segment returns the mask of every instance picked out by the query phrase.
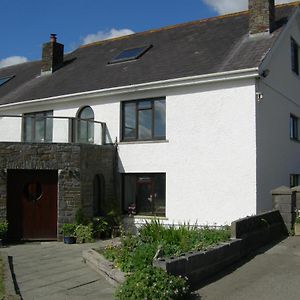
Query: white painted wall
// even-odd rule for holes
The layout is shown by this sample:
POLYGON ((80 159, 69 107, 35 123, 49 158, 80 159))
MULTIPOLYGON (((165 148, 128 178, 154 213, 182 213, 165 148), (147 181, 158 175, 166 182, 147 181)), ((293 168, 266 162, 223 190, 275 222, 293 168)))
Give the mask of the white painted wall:
POLYGON ((290 140, 289 135, 289 118, 291 113, 300 118, 300 77, 295 74, 291 71, 291 58, 290 39, 292 35, 300 46, 300 14, 294 18, 273 48, 262 65, 261 70, 270 70, 269 74, 266 78, 262 78, 257 85, 257 90, 264 94, 263 100, 257 104, 257 200, 257 210, 258 212, 272 209, 272 201, 270 191, 275 188, 282 185, 289 186, 289 174, 300 174, 300 143, 290 140))
POLYGON ((161 143, 119 144, 120 166, 120 171, 129 173, 142 172, 166 172, 167 188, 167 208, 166 215, 169 222, 188 222, 202 224, 229 224, 234 219, 255 213, 256 191, 256 151, 255 128, 255 92, 254 81, 244 81, 234 83, 212 84, 171 95, 166 97, 167 117, 167 143, 161 143))

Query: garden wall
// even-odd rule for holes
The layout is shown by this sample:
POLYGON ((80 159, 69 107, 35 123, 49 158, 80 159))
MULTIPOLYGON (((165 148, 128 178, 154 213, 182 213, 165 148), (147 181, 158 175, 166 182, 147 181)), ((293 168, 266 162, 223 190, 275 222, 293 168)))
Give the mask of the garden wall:
POLYGON ((211 275, 215 274, 226 267, 232 264, 253 251, 273 241, 278 240, 284 237, 288 234, 281 215, 279 211, 271 211, 265 213, 240 219, 232 223, 231 228, 231 240, 204 251, 189 252, 179 257, 161 258, 153 261, 153 265, 161 268, 165 270, 170 274, 177 275, 186 276, 191 284, 198 283, 211 275))

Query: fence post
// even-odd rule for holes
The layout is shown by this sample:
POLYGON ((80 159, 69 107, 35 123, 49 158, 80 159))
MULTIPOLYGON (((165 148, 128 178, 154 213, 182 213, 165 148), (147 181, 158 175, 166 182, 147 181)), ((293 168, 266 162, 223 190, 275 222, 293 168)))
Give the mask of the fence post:
POLYGON ((273 207, 274 208, 272 209, 279 210, 281 214, 288 231, 289 231, 293 228, 295 217, 295 211, 293 203, 293 198, 292 191, 289 187, 283 186, 281 186, 271 191, 272 197, 273 207))

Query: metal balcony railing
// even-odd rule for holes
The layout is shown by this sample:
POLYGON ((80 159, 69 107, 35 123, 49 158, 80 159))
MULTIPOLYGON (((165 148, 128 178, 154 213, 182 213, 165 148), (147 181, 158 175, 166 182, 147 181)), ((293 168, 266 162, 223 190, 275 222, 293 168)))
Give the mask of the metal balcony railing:
POLYGON ((61 143, 84 143, 102 145, 109 143, 106 125, 106 123, 92 120, 69 117, 51 116, 45 115, 34 114, 30 115, 0 115, 0 142, 30 142, 61 143))

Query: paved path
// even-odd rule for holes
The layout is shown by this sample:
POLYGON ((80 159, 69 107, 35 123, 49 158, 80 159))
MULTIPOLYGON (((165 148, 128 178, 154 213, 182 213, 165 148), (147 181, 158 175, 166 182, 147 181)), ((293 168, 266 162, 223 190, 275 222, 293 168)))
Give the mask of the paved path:
POLYGON ((90 248, 96 244, 81 244, 67 245, 57 242, 43 242, 41 243, 31 243, 20 245, 12 246, 2 249, 12 257, 13 266, 17 284, 23 300, 78 300, 82 299, 89 300, 109 300, 113 299, 114 288, 102 277, 97 273, 92 270, 82 262, 82 250, 90 248))
POLYGON ((227 275, 219 279, 215 278, 215 281, 205 286, 197 291, 199 295, 198 299, 217 300, 251 300, 255 299, 264 300, 291 300, 300 299, 300 237, 290 237, 271 248, 267 249, 262 249, 255 257, 244 264, 231 269, 227 275))

